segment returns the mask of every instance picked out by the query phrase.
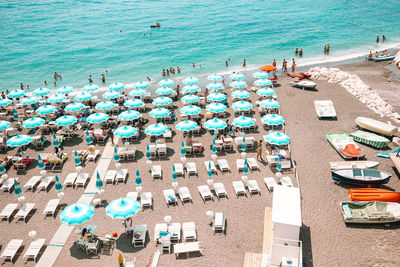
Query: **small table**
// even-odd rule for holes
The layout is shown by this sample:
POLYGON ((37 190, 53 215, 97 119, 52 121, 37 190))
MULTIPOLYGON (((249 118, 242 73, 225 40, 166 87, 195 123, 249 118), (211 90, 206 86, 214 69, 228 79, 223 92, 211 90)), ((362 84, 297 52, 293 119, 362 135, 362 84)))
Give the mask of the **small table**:
POLYGON ((202 255, 202 253, 199 242, 189 242, 185 243, 179 243, 174 245, 174 252, 176 256, 176 258, 179 257, 179 254, 184 253, 186 253, 187 257, 189 257, 189 253, 192 252, 200 252, 202 255))

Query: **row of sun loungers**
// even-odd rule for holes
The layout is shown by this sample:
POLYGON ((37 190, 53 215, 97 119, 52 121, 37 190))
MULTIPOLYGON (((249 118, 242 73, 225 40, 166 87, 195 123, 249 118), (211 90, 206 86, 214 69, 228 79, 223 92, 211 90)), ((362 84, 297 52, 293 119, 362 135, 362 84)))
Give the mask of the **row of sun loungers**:
POLYGON ((18 209, 18 212, 14 215, 18 222, 21 218, 25 222, 30 213, 34 208, 35 207, 35 203, 26 203, 22 205, 20 209, 19 210, 18 208, 19 204, 14 203, 10 203, 5 207, 4 207, 0 214, 1 221, 2 220, 7 219, 5 220, 10 221, 10 219, 17 209, 18 209))
MULTIPOLYGON (((4 261, 10 260, 8 261, 13 262, 16 255, 22 246, 23 240, 19 239, 12 239, 7 245, 0 257, 0 258, 4 258, 4 261)), ((28 248, 23 257, 24 259, 25 257, 27 261, 31 259, 35 261, 39 253, 43 247, 45 243, 45 239, 34 239, 30 244, 28 248)))
POLYGON ((117 170, 108 170, 103 180, 103 181, 105 184, 112 183, 112 184, 121 182, 124 183, 125 183, 128 176, 128 170, 126 169, 119 169, 117 170))

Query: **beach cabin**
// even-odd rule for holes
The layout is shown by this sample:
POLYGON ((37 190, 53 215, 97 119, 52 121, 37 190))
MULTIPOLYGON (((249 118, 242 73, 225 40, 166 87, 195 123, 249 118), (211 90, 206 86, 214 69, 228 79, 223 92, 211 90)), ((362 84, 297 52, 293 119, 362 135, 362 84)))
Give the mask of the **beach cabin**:
POLYGON ((272 211, 273 235, 272 240, 270 260, 271 260, 271 266, 280 266, 285 267, 302 266, 302 244, 299 239, 300 233, 300 229, 302 225, 301 214, 301 208, 300 189, 293 187, 277 186, 274 187, 272 211))

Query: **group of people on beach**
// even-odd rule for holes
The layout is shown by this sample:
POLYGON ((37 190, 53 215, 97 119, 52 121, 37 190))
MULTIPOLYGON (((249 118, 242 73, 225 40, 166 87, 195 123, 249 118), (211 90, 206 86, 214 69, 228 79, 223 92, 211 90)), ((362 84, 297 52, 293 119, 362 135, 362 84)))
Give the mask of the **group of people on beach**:
POLYGON ((324 54, 329 54, 330 50, 330 45, 328 44, 324 46, 324 54))
MULTIPOLYGON (((368 55, 368 58, 376 57, 375 58, 379 57, 379 52, 377 51, 373 54, 371 50, 368 55)), ((388 50, 384 50, 381 55, 382 57, 387 56, 389 56, 388 50)))
POLYGON ((301 48, 300 51, 297 47, 295 50, 295 55, 303 56, 301 55, 303 55, 303 51, 301 48))
MULTIPOLYGON (((175 74, 177 71, 178 75, 181 71, 181 69, 178 65, 176 71, 175 68, 172 67, 165 69, 162 70, 162 75, 163 77, 170 76, 170 74, 175 74)), ((148 79, 149 81, 149 78, 148 79)))

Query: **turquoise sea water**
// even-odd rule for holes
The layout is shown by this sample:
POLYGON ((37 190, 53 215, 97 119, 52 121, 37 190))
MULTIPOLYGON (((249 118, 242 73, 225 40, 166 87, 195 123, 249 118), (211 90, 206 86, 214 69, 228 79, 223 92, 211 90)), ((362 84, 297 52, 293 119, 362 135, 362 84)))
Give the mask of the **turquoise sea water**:
POLYGON ((288 60, 295 56, 293 52, 296 47, 304 49, 304 57, 295 59, 300 65, 356 57, 385 46, 396 46, 400 39, 400 1, 356 0, 351 1, 329 0, 320 1, 310 0, 287 1, 283 0, 214 1, 210 0, 188 1, 155 0, 134 1, 34 1, 0 0, 0 90, 19 88, 20 81, 33 89, 42 86, 45 79, 50 83, 49 88, 53 88, 52 74, 56 71, 64 77, 57 85, 81 87, 87 84, 89 74, 97 84, 103 71, 108 70, 106 85, 115 81, 130 83, 149 77, 153 80, 160 80, 162 68, 181 66, 183 76, 202 73, 225 72, 225 60, 230 59, 228 70, 241 70, 243 58, 247 58, 248 68, 256 67, 277 60, 279 65, 284 57, 288 60), (375 44, 375 37, 384 34, 387 38, 385 44, 375 44), (332 46, 330 56, 323 56, 323 46, 328 43, 332 46), (161 29, 150 29, 149 24, 161 22, 161 29), (191 68, 192 61, 203 68, 191 68))

